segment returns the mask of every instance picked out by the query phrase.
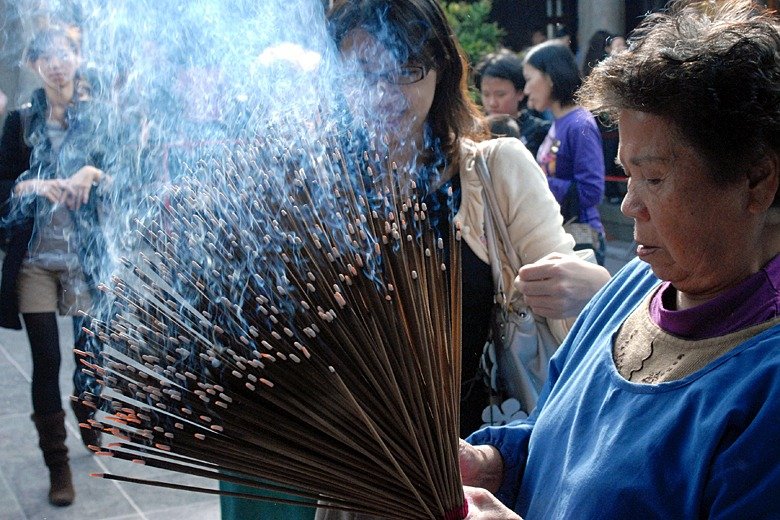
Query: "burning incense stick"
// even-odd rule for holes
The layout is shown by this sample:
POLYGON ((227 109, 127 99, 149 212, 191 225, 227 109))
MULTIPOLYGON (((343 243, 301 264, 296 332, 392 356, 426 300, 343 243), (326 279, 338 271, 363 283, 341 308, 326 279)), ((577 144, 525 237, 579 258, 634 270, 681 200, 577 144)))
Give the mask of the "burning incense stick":
MULTIPOLYGON (((92 423, 120 440, 99 450, 97 454, 324 502, 326 506, 397 518, 462 518, 464 501, 457 462, 460 373, 460 265, 457 229, 438 234, 413 175, 394 167, 376 148, 351 152, 330 136, 290 149, 277 139, 266 138, 226 148, 226 155, 202 159, 166 202, 164 220, 138 225, 148 251, 125 264, 106 291, 114 302, 111 311, 89 331, 103 347, 102 363, 87 355, 82 362, 105 386, 101 396, 113 414, 92 423)), ((204 489, 109 475, 101 477, 213 493, 204 489)))

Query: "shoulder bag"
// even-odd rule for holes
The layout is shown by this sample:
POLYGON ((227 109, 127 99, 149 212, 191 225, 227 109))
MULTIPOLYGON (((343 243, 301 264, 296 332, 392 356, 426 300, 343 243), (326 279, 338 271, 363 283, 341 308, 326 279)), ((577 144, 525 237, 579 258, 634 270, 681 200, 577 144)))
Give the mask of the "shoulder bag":
POLYGON ((484 156, 478 151, 475 158, 475 168, 483 186, 485 213, 485 231, 489 258, 494 282, 495 302, 491 320, 490 335, 483 351, 482 366, 491 387, 491 403, 483 413, 483 421, 488 425, 499 425, 523 418, 532 411, 536 404, 540 390, 546 379, 549 359, 559 346, 545 319, 537 316, 521 302, 511 303, 507 297, 510 288, 504 287, 498 241, 501 242, 512 272, 517 273, 522 264, 511 243, 506 222, 499 208, 494 188, 484 156))

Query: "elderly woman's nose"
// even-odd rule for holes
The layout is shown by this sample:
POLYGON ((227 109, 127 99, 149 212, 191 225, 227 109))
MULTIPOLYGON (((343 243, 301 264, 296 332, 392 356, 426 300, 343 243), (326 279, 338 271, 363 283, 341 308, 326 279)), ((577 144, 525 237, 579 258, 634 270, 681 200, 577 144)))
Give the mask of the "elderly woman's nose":
POLYGON ((628 188, 621 204, 621 212, 629 218, 640 219, 646 217, 646 209, 639 196, 638 197, 634 188, 633 190, 631 179, 629 179, 627 184, 628 188))

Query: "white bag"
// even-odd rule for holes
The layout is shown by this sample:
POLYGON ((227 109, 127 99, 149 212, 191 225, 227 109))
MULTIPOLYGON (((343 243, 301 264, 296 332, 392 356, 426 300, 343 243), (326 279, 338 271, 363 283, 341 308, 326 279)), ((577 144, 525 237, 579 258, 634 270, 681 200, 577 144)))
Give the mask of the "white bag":
POLYGON ((522 264, 511 243, 506 223, 500 211, 486 162, 480 152, 475 159, 475 168, 483 184, 485 211, 485 228, 488 252, 494 281, 495 301, 489 338, 484 349, 481 364, 491 385, 492 402, 483 413, 483 420, 489 425, 500 425, 525 417, 536 405, 539 393, 546 378, 549 359, 559 346, 545 319, 534 315, 530 308, 519 303, 510 306, 501 271, 501 260, 498 241, 502 243, 512 271, 516 273, 522 264))

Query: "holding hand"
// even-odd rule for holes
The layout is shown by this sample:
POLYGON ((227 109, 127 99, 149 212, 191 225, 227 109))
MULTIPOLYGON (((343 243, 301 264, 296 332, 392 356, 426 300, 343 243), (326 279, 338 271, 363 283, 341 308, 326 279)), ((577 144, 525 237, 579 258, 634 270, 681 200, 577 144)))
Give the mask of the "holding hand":
POLYGON ((603 267, 572 255, 564 255, 557 253, 550 253, 536 262, 522 266, 515 280, 515 287, 524 297, 526 304, 537 314, 545 318, 560 319, 576 317, 592 297, 610 278, 609 272, 603 267))
POLYGON ((466 485, 480 487, 496 493, 500 487, 503 476, 503 459, 500 453, 496 448, 487 445, 473 446, 461 439, 459 443, 459 462, 462 482, 466 485))
POLYGON ((19 182, 15 188, 16 195, 34 194, 45 198, 54 204, 64 203, 68 196, 69 191, 65 184, 65 181, 58 179, 45 180, 37 179, 19 182))
POLYGON ((468 506, 469 511, 466 520, 521 520, 523 519, 505 506, 492 494, 484 489, 464 486, 464 491, 468 506))
POLYGON ((66 201, 70 210, 78 210, 82 204, 86 204, 89 199, 91 189, 102 179, 103 175, 102 171, 92 166, 84 166, 64 182, 68 192, 68 197, 66 201))

